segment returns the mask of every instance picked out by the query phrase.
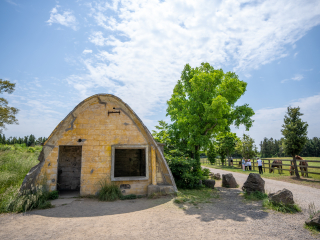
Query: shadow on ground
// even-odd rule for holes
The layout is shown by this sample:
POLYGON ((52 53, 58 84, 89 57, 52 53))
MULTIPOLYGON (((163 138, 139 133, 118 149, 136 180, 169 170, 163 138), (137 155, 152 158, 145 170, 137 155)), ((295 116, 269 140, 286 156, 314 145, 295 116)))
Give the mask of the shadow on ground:
POLYGON ((37 215, 49 217, 64 218, 69 218, 90 217, 110 215, 121 214, 133 212, 141 211, 161 205, 166 203, 172 200, 172 197, 167 196, 156 199, 148 199, 146 198, 130 200, 120 200, 112 202, 103 202, 96 199, 84 198, 78 198, 68 204, 61 205, 54 208, 42 210, 36 210, 25 213, 25 215, 37 215))
MULTIPOLYGON (((263 212, 262 201, 246 201, 243 197, 239 195, 242 192, 238 189, 231 189, 217 187, 220 192, 220 198, 214 199, 212 203, 208 204, 209 203, 198 205, 200 206, 190 207, 184 210, 185 214, 190 215, 199 215, 198 218, 199 220, 207 222, 218 220, 229 220, 243 222, 241 221, 246 221, 249 219, 257 220, 258 219, 262 219, 267 217, 269 213, 264 211, 263 212)), ((182 208, 182 206, 178 204, 175 204, 182 208)))
MULTIPOLYGON (((70 218, 93 217, 111 215, 115 215, 136 212, 147 210, 153 208, 157 211, 161 211, 161 205, 169 204, 163 210, 171 207, 173 211, 172 214, 182 208, 184 205, 173 203, 168 203, 174 199, 168 196, 155 199, 148 199, 146 198, 130 200, 120 200, 113 202, 102 202, 95 199, 85 198, 76 198, 73 202, 55 207, 55 208, 43 210, 36 210, 26 213, 26 215, 38 215, 47 217, 62 218, 70 218)), ((269 214, 263 211, 262 202, 260 201, 246 201, 243 197, 239 195, 241 193, 240 189, 230 189, 218 187, 220 197, 212 199, 212 203, 202 203, 196 206, 189 204, 186 209, 183 210, 186 215, 193 215, 201 221, 210 222, 217 220, 227 220, 243 222, 247 221, 249 219, 253 219, 253 220, 266 218, 269 214)))

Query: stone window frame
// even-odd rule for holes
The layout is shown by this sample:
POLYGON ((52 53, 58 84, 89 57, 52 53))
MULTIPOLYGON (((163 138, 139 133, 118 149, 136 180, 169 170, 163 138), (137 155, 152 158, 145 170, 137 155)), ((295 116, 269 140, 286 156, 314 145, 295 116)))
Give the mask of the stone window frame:
POLYGON ((149 145, 133 145, 123 144, 120 144, 116 145, 112 145, 111 148, 111 156, 112 160, 111 171, 111 181, 125 181, 144 180, 148 180, 149 178, 149 145), (122 177, 114 177, 115 161, 115 149, 145 149, 146 171, 146 176, 140 176, 122 177))

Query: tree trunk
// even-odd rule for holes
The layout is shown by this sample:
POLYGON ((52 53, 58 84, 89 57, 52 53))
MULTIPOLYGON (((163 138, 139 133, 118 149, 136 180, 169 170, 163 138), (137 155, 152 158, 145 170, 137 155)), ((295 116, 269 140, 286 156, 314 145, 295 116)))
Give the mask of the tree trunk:
POLYGON ((295 172, 296 177, 299 179, 300 179, 300 175, 299 174, 297 165, 295 155, 293 155, 293 161, 295 172))
POLYGON ((201 169, 200 157, 199 152, 200 147, 201 146, 197 145, 195 147, 195 152, 194 154, 195 158, 194 158, 196 161, 196 167, 197 169, 201 169))

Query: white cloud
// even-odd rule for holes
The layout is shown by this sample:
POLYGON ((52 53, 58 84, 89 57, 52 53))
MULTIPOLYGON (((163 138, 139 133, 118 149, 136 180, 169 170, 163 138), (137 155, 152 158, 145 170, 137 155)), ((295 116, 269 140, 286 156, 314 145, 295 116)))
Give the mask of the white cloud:
POLYGON ((92 50, 90 49, 85 49, 83 52, 83 54, 92 53, 92 50))
POLYGON ((89 37, 89 41, 93 43, 98 46, 104 46, 107 42, 108 39, 103 37, 103 33, 100 31, 96 32, 95 32, 89 37))
POLYGON ((155 0, 129 0, 125 1, 112 1, 112 4, 90 4, 90 15, 95 21, 97 26, 101 26, 101 31, 96 31, 89 37, 89 41, 95 44, 99 49, 98 53, 82 60, 83 65, 88 70, 86 74, 74 74, 66 80, 79 91, 82 97, 87 97, 99 86, 107 92, 115 94, 125 100, 144 120, 155 113, 155 107, 165 108, 165 103, 172 93, 172 89, 179 77, 184 65, 188 62, 192 67, 199 66, 201 62, 210 62, 215 68, 219 68, 223 65, 231 65, 236 72, 247 72, 262 65, 287 56, 287 47, 292 46, 309 30, 320 23, 320 1, 280 1, 276 0, 264 1, 259 1, 254 4, 243 4, 247 1, 232 0, 228 1, 214 1, 208 0, 190 1, 174 0, 162 2, 155 0), (115 11, 112 15, 110 10, 115 11))
MULTIPOLYGON (((243 133, 248 134, 255 139, 256 145, 259 145, 260 141, 262 141, 264 137, 278 139, 282 137, 281 131, 285 114, 287 110, 287 106, 270 109, 260 109, 254 112, 256 113, 253 118, 255 121, 252 127, 249 132, 244 131, 243 127, 236 129, 232 130, 237 133, 238 136, 242 136, 243 133)), ((300 112, 304 114, 301 118, 309 124, 308 131, 308 137, 311 138, 316 136, 319 137, 320 135, 320 126, 318 122, 320 117, 320 94, 309 97, 299 99, 288 105, 289 106, 296 107, 300 106, 300 112)))
POLYGON ((303 75, 299 74, 297 74, 291 79, 295 81, 299 81, 303 79, 304 78, 303 75))
POLYGON ((297 51, 294 55, 294 58, 297 58, 295 57, 299 54, 298 53, 297 51))
POLYGON ((253 75, 249 74, 245 74, 246 79, 247 78, 249 78, 253 75))
POLYGON ((295 74, 294 77, 293 77, 290 79, 285 79, 281 81, 281 83, 285 83, 287 81, 292 80, 296 81, 300 81, 305 77, 301 74, 295 74))
POLYGON ((57 5, 53 8, 50 13, 50 19, 46 22, 50 24, 48 25, 52 25, 54 23, 60 24, 67 27, 71 27, 73 30, 77 30, 77 22, 75 17, 72 13, 71 11, 65 11, 61 14, 58 13, 58 8, 61 6, 57 5))

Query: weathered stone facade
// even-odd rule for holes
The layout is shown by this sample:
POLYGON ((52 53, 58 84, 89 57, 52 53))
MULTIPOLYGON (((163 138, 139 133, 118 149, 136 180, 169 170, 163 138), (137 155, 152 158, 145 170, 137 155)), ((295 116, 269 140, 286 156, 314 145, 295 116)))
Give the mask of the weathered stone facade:
POLYGON ((80 195, 87 195, 96 194, 99 189, 99 180, 114 181, 120 185, 124 194, 148 194, 148 185, 159 185, 177 191, 173 177, 161 150, 148 130, 131 108, 120 99, 110 94, 99 94, 88 98, 82 102, 59 124, 47 140, 39 157, 40 163, 30 170, 22 185, 21 190, 28 189, 39 184, 44 178, 51 191, 57 190, 57 182, 59 188, 74 189, 80 187, 80 195), (80 186, 77 187, 78 172, 80 170, 80 186))

